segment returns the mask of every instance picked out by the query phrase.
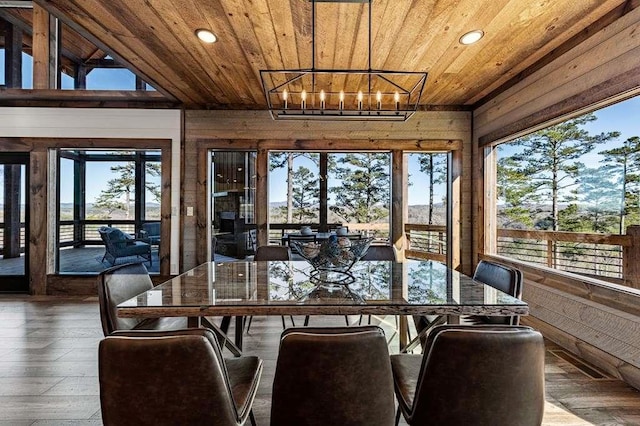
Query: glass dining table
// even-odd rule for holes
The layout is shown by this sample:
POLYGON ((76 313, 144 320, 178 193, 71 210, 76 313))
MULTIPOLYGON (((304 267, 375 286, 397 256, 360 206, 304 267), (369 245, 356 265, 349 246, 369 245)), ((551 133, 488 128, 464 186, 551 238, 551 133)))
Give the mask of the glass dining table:
MULTIPOLYGON (((470 315, 498 316, 528 315, 528 304, 434 261, 407 260, 402 262, 382 261, 357 261, 350 270, 350 284, 319 281, 317 272, 307 261, 254 261, 208 262, 171 279, 117 306, 117 316, 131 318, 158 317, 189 317, 189 326, 201 327, 203 318, 213 316, 227 318, 236 317, 235 344, 242 349, 242 318, 254 315, 425 315, 451 316, 470 315)), ((406 344, 405 333, 400 330, 400 345, 406 344)))

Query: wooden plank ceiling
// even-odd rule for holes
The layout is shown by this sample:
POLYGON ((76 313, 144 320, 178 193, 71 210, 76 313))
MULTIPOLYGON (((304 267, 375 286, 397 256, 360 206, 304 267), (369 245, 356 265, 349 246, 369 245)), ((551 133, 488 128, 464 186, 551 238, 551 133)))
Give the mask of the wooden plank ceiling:
MULTIPOLYGON (((133 67, 132 71, 148 77, 150 83, 175 97, 188 108, 257 109, 266 107, 259 74, 260 69, 310 68, 312 64, 312 37, 311 2, 307 0, 108 0, 35 0, 38 4, 59 15, 100 43, 112 55, 133 67), (208 46, 197 39, 193 32, 199 28, 211 29, 220 40, 208 46)), ((420 105, 470 106, 478 103, 575 37, 580 37, 594 24, 623 14, 634 1, 612 0, 372 0, 372 69, 427 71, 429 75, 420 105), (481 28, 486 36, 476 44, 464 47, 458 40, 463 33, 481 28)), ((317 4, 316 37, 316 68, 337 69, 367 69, 367 4, 330 2, 317 4)))

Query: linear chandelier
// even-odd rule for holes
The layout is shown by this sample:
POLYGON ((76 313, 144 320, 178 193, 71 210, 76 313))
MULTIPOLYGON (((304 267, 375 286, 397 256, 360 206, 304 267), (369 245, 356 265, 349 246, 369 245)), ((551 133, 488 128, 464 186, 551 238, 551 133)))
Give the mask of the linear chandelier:
POLYGON ((375 70, 371 68, 371 54, 372 40, 371 36, 372 0, 310 0, 312 4, 312 65, 310 69, 294 69, 260 70, 261 78, 269 110, 274 120, 291 119, 313 120, 366 121, 372 120, 405 121, 416 111, 427 79, 427 72, 375 70), (368 3, 368 70, 349 69, 319 69, 315 67, 316 45, 316 4, 321 2, 342 3, 368 3))

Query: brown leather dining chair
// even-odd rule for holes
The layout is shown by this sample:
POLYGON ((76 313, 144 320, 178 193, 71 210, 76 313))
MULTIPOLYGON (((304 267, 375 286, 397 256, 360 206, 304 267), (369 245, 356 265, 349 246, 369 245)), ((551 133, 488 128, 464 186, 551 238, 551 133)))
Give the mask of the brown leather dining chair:
POLYGON ((187 318, 178 317, 174 318, 151 318, 142 320, 135 318, 121 318, 117 316, 116 309, 117 305, 135 296, 153 288, 153 284, 145 266, 141 263, 131 263, 115 266, 104 271, 99 275, 98 290, 98 295, 101 321, 104 335, 107 336, 117 330, 148 329, 161 330, 187 328, 187 318))
POLYGON ((271 416, 271 426, 322 426, 329 425, 374 426, 393 425, 394 407, 393 383, 387 343, 382 329, 376 326, 359 327, 313 328, 289 328, 282 333, 273 386, 271 416))
MULTIPOLYGON (((287 261, 291 260, 291 252, 288 246, 265 245, 258 247, 254 256, 254 261, 287 261)), ((246 332, 248 333, 252 322, 253 316, 248 317, 246 332)), ((283 329, 287 328, 286 327, 285 317, 281 315, 283 329)), ((295 326, 295 322, 291 314, 289 317, 293 326, 295 326)))
POLYGON ((106 426, 117 425, 208 425, 241 426, 249 419, 254 426, 255 422, 251 409, 262 371, 262 361, 254 356, 224 359, 214 334, 209 329, 193 328, 181 330, 161 331, 135 330, 131 331, 118 331, 102 340, 99 345, 99 374, 102 421, 106 426))
MULTIPOLYGON (((516 298, 521 299, 523 288, 523 275, 520 270, 504 265, 498 263, 485 260, 481 260, 478 264, 474 273, 473 279, 484 283, 516 298)), ((506 324, 515 325, 519 324, 519 316, 496 317, 482 316, 470 316, 465 319, 477 324, 506 324)))
MULTIPOLYGON (((101 321, 104 335, 107 336, 118 330, 168 330, 183 329, 188 327, 188 319, 184 317, 165 317, 140 319, 136 318, 122 318, 117 316, 117 306, 121 303, 149 290, 154 287, 146 268, 142 263, 131 263, 115 266, 104 271, 99 275, 98 288, 98 297, 101 321)), ((219 341, 235 355, 240 355, 241 351, 230 341, 225 333, 216 325, 205 317, 201 318, 204 325, 215 333, 219 341)))
POLYGON ((428 337, 424 355, 392 355, 391 360, 394 378, 395 390, 399 405, 396 420, 397 426, 401 413, 409 425, 460 426, 464 425, 485 426, 536 426, 541 424, 544 410, 544 342, 541 334, 528 327, 504 325, 481 326, 469 325, 442 325, 434 328, 428 337))
MULTIPOLYGON (((499 290, 516 298, 521 299, 522 295, 523 281, 523 273, 517 269, 497 263, 485 260, 481 260, 478 264, 473 275, 473 279, 499 290)), ((426 335, 436 326, 446 322, 446 318, 442 316, 412 316, 419 335, 411 341, 404 351, 412 350, 418 343, 422 344, 423 348, 426 341, 426 335)), ((460 322, 464 324, 473 324, 477 325, 484 324, 515 325, 519 325, 519 316, 492 316, 469 315, 460 317, 460 322)))
POLYGON ((361 260, 368 261, 396 261, 396 256, 394 247, 390 245, 370 245, 361 260))

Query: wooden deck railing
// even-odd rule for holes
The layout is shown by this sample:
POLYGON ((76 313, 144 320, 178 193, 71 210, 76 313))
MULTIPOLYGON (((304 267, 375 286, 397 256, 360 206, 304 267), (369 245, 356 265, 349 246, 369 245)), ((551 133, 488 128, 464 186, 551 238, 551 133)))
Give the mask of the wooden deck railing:
POLYGON ((447 246, 446 235, 446 227, 442 225, 407 224, 405 226, 405 234, 407 241, 407 249, 404 254, 408 257, 423 259, 429 259, 446 262, 446 250, 447 246))
MULTIPOLYGON (((625 235, 530 230, 498 229, 497 236, 497 254, 553 268, 640 288, 640 226, 629 226, 625 235)), ((407 241, 406 256, 444 261, 446 257, 446 230, 445 226, 410 224, 405 224, 405 233, 407 241)))
POLYGON ((625 253, 629 253, 633 245, 633 235, 600 234, 590 233, 544 231, 533 230, 498 229, 497 248, 497 254, 547 266, 556 269, 617 281, 625 278, 625 253))
MULTIPOLYGON (((24 254, 24 249, 26 241, 25 234, 25 223, 23 222, 21 223, 20 224, 20 252, 24 254)), ((0 221, 0 255, 4 255, 4 223, 0 221)))

